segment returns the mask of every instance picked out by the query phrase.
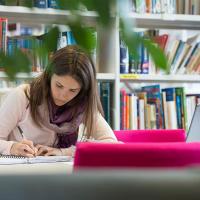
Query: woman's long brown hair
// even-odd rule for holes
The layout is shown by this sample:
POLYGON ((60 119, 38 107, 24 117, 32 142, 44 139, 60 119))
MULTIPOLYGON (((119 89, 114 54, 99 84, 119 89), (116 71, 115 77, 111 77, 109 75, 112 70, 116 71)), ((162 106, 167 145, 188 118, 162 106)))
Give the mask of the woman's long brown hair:
POLYGON ((50 64, 41 75, 34 79, 30 84, 30 91, 25 91, 29 99, 30 103, 30 111, 34 122, 39 126, 41 126, 41 120, 39 116, 38 110, 38 106, 49 99, 51 95, 51 91, 50 84, 52 75, 55 74, 59 76, 68 75, 72 76, 82 87, 80 92, 75 98, 70 101, 70 105, 74 107, 74 116, 75 118, 76 108, 84 102, 85 107, 83 117, 83 122, 85 126, 84 132, 86 137, 89 138, 92 134, 95 128, 96 116, 99 111, 103 116, 103 111, 97 90, 96 70, 92 61, 89 55, 76 45, 69 45, 54 53, 54 55, 52 56, 50 64))

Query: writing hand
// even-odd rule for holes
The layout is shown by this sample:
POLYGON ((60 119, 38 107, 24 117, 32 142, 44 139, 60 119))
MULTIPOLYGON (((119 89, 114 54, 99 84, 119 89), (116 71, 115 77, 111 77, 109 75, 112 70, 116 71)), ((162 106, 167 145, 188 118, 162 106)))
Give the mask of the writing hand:
POLYGON ((62 155, 62 151, 58 148, 55 148, 42 145, 36 145, 37 151, 38 149, 37 154, 37 156, 58 156, 62 155))
POLYGON ((37 155, 37 148, 34 147, 33 142, 29 140, 24 139, 20 142, 14 143, 11 148, 10 150, 10 154, 12 155, 21 156, 29 157, 33 157, 37 155))

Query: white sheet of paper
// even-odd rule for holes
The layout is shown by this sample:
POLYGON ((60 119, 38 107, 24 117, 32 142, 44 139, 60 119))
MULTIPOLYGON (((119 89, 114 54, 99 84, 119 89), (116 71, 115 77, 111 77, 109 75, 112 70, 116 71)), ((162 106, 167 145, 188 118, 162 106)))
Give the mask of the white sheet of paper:
POLYGON ((68 162, 72 161, 72 157, 70 156, 39 156, 31 158, 24 157, 10 156, 6 156, 2 155, 1 157, 0 155, 0 165, 7 164, 27 164, 42 163, 46 163, 63 162, 68 162))

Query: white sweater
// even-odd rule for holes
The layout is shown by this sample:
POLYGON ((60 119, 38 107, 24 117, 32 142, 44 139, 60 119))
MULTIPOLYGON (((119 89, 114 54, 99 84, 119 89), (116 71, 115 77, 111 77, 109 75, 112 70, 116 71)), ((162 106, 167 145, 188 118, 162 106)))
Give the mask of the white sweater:
MULTIPOLYGON (((23 131, 23 136, 25 139, 33 141, 34 145, 39 144, 49 146, 54 146, 57 140, 56 133, 53 131, 43 126, 41 128, 36 125, 33 121, 31 116, 29 107, 26 108, 28 104, 28 100, 24 92, 24 88, 28 85, 23 85, 19 86, 12 90, 5 99, 2 104, 0 110, 0 154, 10 155, 10 151, 11 147, 14 142, 22 140, 22 135, 17 127, 18 125, 23 131)), ((112 130, 103 117, 99 113, 96 123, 96 131, 93 133, 92 138, 99 141, 106 142, 116 142, 117 140, 112 130)), ((80 124, 79 130, 78 141, 79 141, 83 133, 82 132, 84 124, 80 124)))

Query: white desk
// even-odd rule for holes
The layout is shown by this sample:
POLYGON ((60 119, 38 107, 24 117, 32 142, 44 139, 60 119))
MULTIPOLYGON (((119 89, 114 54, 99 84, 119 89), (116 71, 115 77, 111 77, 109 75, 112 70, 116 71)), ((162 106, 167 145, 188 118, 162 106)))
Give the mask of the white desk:
POLYGON ((7 174, 11 175, 20 174, 58 174, 71 174, 73 169, 73 162, 57 162, 55 163, 46 163, 28 164, 22 164, 4 165, 0 165, 0 175, 4 175, 7 174))

